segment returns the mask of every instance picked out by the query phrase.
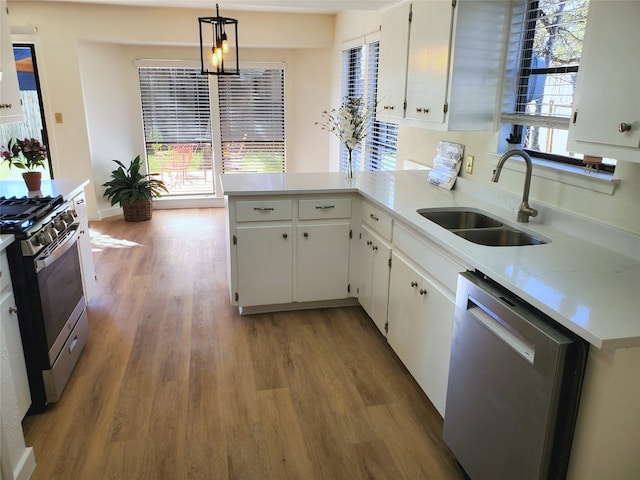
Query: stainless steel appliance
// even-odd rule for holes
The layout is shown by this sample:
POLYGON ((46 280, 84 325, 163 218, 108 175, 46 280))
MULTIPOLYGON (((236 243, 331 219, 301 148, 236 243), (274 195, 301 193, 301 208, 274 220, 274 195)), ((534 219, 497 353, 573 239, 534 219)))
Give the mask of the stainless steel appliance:
POLYGON ((480 273, 464 272, 458 279, 453 337, 443 434, 444 439, 463 469, 472 480, 520 479, 557 479, 565 477, 588 350, 586 343, 480 273))
POLYGON ((87 341, 88 329, 85 298, 83 292, 77 237, 77 213, 59 196, 55 197, 15 198, 0 198, 0 232, 14 234, 18 239, 6 248, 15 298, 32 401, 30 413, 41 412, 48 403, 58 400, 87 341))

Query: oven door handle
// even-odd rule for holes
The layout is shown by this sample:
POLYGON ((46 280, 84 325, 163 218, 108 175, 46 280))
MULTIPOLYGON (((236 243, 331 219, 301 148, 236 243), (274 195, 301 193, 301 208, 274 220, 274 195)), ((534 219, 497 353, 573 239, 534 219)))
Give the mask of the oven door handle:
POLYGON ((58 259, 67 251, 75 245, 78 235, 78 224, 74 224, 69 227, 73 231, 62 241, 56 247, 50 254, 43 258, 35 260, 35 268, 37 273, 54 263, 58 259))

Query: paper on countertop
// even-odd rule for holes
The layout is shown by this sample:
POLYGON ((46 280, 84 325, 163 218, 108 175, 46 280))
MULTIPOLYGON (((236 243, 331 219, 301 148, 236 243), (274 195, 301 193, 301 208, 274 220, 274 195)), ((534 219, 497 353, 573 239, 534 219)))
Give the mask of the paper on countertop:
POLYGON ((434 156, 433 166, 428 175, 428 181, 433 184, 442 188, 451 189, 455 183, 461 166, 464 149, 464 145, 450 142, 440 141, 438 143, 436 158, 434 156))

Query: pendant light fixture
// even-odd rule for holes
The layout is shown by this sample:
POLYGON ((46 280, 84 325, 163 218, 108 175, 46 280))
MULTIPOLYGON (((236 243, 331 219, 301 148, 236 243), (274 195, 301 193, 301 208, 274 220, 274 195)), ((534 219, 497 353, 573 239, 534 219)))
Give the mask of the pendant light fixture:
POLYGON ((201 73, 211 75, 239 75, 238 44, 238 39, 237 20, 220 16, 218 4, 216 4, 216 17, 199 17, 200 50, 201 64, 201 73), (232 54, 227 33, 227 26, 233 36, 232 40, 235 40, 235 55, 232 54))

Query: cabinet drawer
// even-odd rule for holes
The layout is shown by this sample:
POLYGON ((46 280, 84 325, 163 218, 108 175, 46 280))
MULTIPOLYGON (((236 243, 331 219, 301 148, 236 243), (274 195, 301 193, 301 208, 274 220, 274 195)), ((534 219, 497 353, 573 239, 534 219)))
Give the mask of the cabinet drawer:
POLYGON ((3 250, 0 254, 0 291, 4 290, 8 286, 10 285, 10 275, 7 257, 6 252, 3 250))
POLYGON ((299 200, 299 220, 305 220, 347 218, 351 218, 351 199, 346 198, 340 199, 331 198, 327 199, 321 199, 299 200))
POLYGON ((266 200, 262 201, 240 201, 236 202, 236 222, 264 221, 285 220, 291 220, 293 216, 293 204, 292 200, 266 200))
POLYGON ((374 229, 379 234, 388 241, 391 241, 392 235, 392 218, 385 214, 379 209, 368 203, 363 201, 362 206, 362 221, 374 229))
POLYGON ((426 239, 420 237, 407 229, 402 225, 396 224, 394 234, 394 247, 400 250, 414 262, 454 293, 456 290, 458 273, 468 269, 452 259, 445 255, 428 243, 426 239))

